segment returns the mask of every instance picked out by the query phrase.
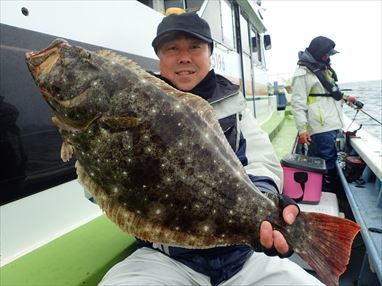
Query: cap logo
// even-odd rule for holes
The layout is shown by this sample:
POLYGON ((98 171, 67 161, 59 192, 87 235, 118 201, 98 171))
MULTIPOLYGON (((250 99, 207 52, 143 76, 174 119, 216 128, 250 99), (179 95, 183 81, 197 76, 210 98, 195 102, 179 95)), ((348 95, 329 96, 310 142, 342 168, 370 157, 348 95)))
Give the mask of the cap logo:
POLYGON ((170 16, 168 15, 174 14, 178 15, 182 14, 186 12, 184 9, 176 7, 171 7, 167 9, 166 10, 164 15, 166 16, 170 16))

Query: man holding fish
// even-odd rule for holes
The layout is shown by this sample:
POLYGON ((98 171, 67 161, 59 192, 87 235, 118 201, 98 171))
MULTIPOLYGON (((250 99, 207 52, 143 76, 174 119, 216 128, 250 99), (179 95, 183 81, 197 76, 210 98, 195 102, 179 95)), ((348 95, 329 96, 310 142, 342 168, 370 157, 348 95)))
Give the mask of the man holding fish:
MULTIPOLYGON (((262 131, 246 107, 244 98, 238 87, 220 75, 216 75, 211 67, 211 55, 214 49, 209 24, 194 13, 172 14, 164 18, 158 27, 157 36, 151 43, 160 60, 160 73, 158 77, 179 90, 198 95, 209 102, 214 109, 220 124, 229 143, 244 167, 253 184, 262 192, 270 196, 278 196, 284 208, 282 213, 284 221, 289 225, 293 224, 299 212, 297 205, 291 200, 281 195, 282 171, 267 135, 262 131)), ((201 249, 184 248, 138 240, 138 250, 123 261, 114 266, 104 277, 99 285, 322 285, 322 283, 289 260, 280 258, 288 257, 292 253, 283 235, 278 231, 272 229, 271 223, 263 221, 260 228, 260 244, 256 253, 250 246, 243 244, 201 249)))

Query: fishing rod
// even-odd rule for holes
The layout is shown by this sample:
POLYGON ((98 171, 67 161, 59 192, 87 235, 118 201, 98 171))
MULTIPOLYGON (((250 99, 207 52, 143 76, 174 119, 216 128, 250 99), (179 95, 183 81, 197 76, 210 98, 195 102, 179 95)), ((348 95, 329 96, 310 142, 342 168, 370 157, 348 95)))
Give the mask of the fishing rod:
POLYGON ((364 103, 358 100, 357 100, 354 102, 350 102, 345 98, 344 97, 345 103, 346 101, 349 105, 351 107, 358 111, 360 111, 366 115, 371 119, 375 121, 380 125, 382 125, 382 122, 381 122, 377 119, 365 111, 363 109, 364 103))
MULTIPOLYGON (((352 102, 348 101, 348 97, 346 96, 344 96, 343 99, 349 106, 353 108, 357 111, 356 114, 357 115, 359 111, 360 111, 370 118, 371 119, 375 121, 380 125, 382 125, 382 122, 381 122, 365 111, 363 110, 364 104, 364 103, 358 100, 357 100, 354 102, 352 102)), ((341 89, 341 91, 352 91, 352 89, 341 89)), ((354 117, 353 121, 355 119, 354 117)))
POLYGON ((382 122, 378 121, 377 119, 373 117, 362 109, 360 109, 360 111, 369 117, 373 120, 377 122, 378 124, 382 125, 382 122))

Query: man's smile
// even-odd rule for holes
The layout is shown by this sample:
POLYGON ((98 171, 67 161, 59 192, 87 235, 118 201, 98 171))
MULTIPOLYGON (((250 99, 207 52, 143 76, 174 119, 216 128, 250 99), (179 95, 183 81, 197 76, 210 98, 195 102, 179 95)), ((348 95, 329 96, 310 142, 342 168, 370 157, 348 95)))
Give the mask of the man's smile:
POLYGON ((196 73, 196 71, 194 70, 177 70, 179 71, 175 71, 175 75, 176 74, 180 76, 185 76, 190 75, 196 73))
POLYGON ((211 66, 210 52, 208 43, 195 38, 182 35, 180 38, 173 39, 166 43, 164 43, 159 51, 160 67, 160 72, 162 76, 171 82, 180 90, 185 91, 190 91, 200 82, 205 78, 209 71, 211 66))

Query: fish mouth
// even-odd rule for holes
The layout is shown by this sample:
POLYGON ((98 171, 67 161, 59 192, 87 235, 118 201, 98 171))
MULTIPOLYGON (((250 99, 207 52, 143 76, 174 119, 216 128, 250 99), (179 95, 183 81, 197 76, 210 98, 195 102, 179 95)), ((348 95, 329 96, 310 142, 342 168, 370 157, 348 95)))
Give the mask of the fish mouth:
POLYGON ((54 65, 60 57, 59 52, 62 46, 69 45, 67 41, 62 39, 56 39, 45 49, 35 53, 31 51, 25 54, 26 62, 30 71, 35 79, 36 79, 39 74, 49 72, 54 65))

